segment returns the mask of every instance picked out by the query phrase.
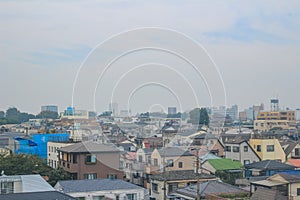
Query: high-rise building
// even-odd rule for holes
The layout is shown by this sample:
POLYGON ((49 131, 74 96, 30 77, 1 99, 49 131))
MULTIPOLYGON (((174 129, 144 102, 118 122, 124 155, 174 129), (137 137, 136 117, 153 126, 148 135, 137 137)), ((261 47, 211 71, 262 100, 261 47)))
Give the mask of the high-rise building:
POLYGON ((41 111, 50 111, 58 113, 58 106, 54 105, 44 105, 46 106, 41 106, 41 111))
POLYGON ((168 115, 173 115, 177 114, 177 108, 175 107, 168 107, 168 115))
POLYGON ((113 102, 114 103, 110 103, 109 106, 109 111, 113 113, 111 114, 114 116, 119 116, 118 104, 113 102))

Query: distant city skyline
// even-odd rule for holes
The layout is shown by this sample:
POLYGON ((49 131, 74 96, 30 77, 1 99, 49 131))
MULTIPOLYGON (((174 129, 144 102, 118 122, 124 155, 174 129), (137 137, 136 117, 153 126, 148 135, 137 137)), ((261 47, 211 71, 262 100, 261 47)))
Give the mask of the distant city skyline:
MULTIPOLYGON (((190 81, 202 107, 210 106, 211 99, 203 79, 196 77, 191 67, 166 55, 155 52, 139 52, 133 55, 129 55, 107 73, 103 83, 110 83, 106 90, 101 89, 101 84, 92 83, 89 75, 97 74, 104 65, 99 60, 109 54, 116 53, 114 49, 106 48, 107 55, 99 53, 92 57, 91 63, 95 61, 96 71, 89 71, 81 81, 87 84, 77 88, 82 89, 78 95, 82 97, 72 105, 73 88, 79 68, 89 53, 100 43, 121 32, 144 27, 158 27, 178 31, 192 38, 203 46, 217 66, 226 90, 226 105, 237 104, 241 110, 255 104, 264 103, 265 109, 269 110, 269 99, 279 97, 281 107, 300 108, 300 95, 298 91, 300 67, 300 1, 263 1, 236 2, 202 1, 191 1, 187 2, 175 1, 143 1, 133 2, 116 0, 108 1, 58 1, 38 2, 31 0, 25 2, 13 1, 0 1, 0 8, 0 52, 1 56, 0 63, 1 68, 0 89, 1 97, 0 110, 6 111, 11 106, 25 112, 38 113, 42 105, 57 105, 60 112, 70 105, 80 109, 101 111, 108 110, 109 100, 119 101, 119 111, 127 109, 128 103, 133 113, 154 109, 167 111, 167 107, 177 107, 177 111, 197 108, 192 91, 186 80, 190 81), (118 82, 125 73, 134 67, 144 63, 152 64, 140 70, 136 70, 118 82), (152 81, 150 78, 163 81, 161 85, 154 84, 139 88, 143 80, 152 81), (95 100, 84 92, 93 93, 95 89, 95 100), (113 94, 109 95, 117 82, 118 86, 113 94), (181 98, 178 104, 176 95, 181 98), (185 80, 180 75, 184 76, 185 80)), ((148 36, 157 44, 171 45, 175 48, 190 51, 173 36, 165 40, 154 37, 148 36)), ((134 39, 115 44, 121 49, 142 39, 138 36, 134 39)), ((214 98, 214 106, 221 106, 225 100, 214 98)), ((189 53, 202 58, 203 54, 191 50, 189 53)), ((214 80, 208 76, 209 86, 213 87, 214 80)), ((82 69, 81 74, 86 72, 82 69)))

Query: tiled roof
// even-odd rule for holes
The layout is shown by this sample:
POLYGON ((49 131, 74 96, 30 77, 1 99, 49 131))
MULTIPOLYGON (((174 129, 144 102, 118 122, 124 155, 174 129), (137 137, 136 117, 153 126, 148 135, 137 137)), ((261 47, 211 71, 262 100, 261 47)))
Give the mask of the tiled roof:
POLYGON ((20 193, 4 194, 0 195, 0 199, 3 200, 42 200, 75 200, 77 199, 66 194, 56 191, 46 191, 44 192, 36 192, 24 193, 20 193))
MULTIPOLYGON (((180 180, 196 180, 197 178, 197 174, 193 171, 195 170, 179 170, 177 171, 167 171, 162 173, 151 175, 150 178, 154 180, 162 181, 166 179, 169 181, 180 180)), ((199 174, 199 178, 206 179, 211 179, 215 178, 215 176, 207 174, 199 174)))
POLYGON ((242 164, 238 161, 234 161, 230 159, 211 159, 206 161, 207 162, 209 162, 212 166, 213 167, 217 170, 229 170, 240 169, 242 168, 242 164))
POLYGON ((119 151, 115 146, 107 144, 103 144, 91 141, 87 141, 85 142, 77 143, 73 145, 70 145, 66 147, 61 148, 60 151, 66 152, 70 152, 74 153, 75 152, 79 153, 92 152, 119 152, 119 151))
POLYGON ((245 168, 248 169, 253 169, 270 170, 291 170, 295 168, 295 167, 292 166, 287 164, 281 163, 280 161, 272 160, 263 160, 265 161, 256 162, 249 164, 245 165, 245 168))
MULTIPOLYGON (((201 182, 200 185, 200 192, 199 192, 202 198, 203 197, 207 194, 217 194, 224 193, 231 194, 246 193, 248 192, 244 190, 232 185, 218 181, 207 181, 205 182, 201 182)), ((193 184, 195 185, 191 185, 184 188, 177 189, 176 192, 176 193, 185 195, 191 197, 196 197, 197 191, 197 184, 193 184)))
POLYGON ((250 200, 260 200, 264 199, 266 200, 270 199, 283 200, 287 200, 288 198, 287 196, 283 196, 278 190, 267 189, 269 188, 258 187, 257 189, 251 197, 250 200))
POLYGON ((295 167, 298 168, 300 168, 300 159, 288 159, 288 163, 289 163, 295 167))
POLYGON ((177 147, 166 147, 162 148, 158 150, 161 156, 173 157, 178 156, 193 156, 190 152, 181 148, 177 147))
POLYGON ((95 179, 93 180, 78 180, 64 181, 60 181, 56 184, 54 188, 59 191, 61 191, 65 193, 86 192, 98 191, 113 190, 121 190, 140 189, 144 189, 140 187, 131 183, 118 179, 95 179))

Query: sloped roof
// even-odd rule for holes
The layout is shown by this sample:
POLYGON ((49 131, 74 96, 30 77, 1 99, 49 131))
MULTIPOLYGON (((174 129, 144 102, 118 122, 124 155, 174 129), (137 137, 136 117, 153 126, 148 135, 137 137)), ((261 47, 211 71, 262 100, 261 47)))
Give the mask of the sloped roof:
POLYGON ((22 186, 22 192, 33 192, 50 191, 54 191, 54 188, 43 179, 40 175, 36 174, 34 175, 24 175, 6 176, 0 176, 0 182, 15 181, 21 182, 22 186))
MULTIPOLYGON (((218 194, 222 193, 233 194, 242 193, 246 193, 248 192, 244 190, 232 185, 218 181, 207 181, 205 182, 201 182, 200 185, 200 194, 203 198, 206 194, 218 194)), ((177 188, 176 193, 185 195, 191 197, 196 197, 197 191, 197 184, 194 184, 183 188, 178 189, 177 188)))
POLYGON ((42 200, 40 199, 49 200, 75 200, 77 199, 66 194, 56 191, 45 191, 43 192, 38 192, 22 193, 18 193, 4 194, 0 195, 1 200, 21 200, 19 199, 26 200, 42 200))
MULTIPOLYGON (((151 175, 150 178, 154 180, 162 181, 165 179, 169 180, 167 181, 182 180, 196 180, 197 178, 197 174, 193 171, 195 170, 180 170, 176 171, 167 171, 162 173, 151 175)), ((199 178, 208 179, 212 179, 216 177, 214 175, 204 174, 199 174, 199 178)))
POLYGON ((75 153, 75 152, 79 153, 94 152, 117 152, 121 151, 117 149, 114 145, 104 144, 99 143, 92 141, 88 141, 84 142, 78 143, 61 148, 60 147, 60 151, 65 152, 70 152, 75 153))
POLYGON ((240 144, 247 141, 248 140, 243 139, 245 138, 240 137, 236 137, 234 138, 230 138, 226 140, 228 141, 224 141, 224 144, 240 144))
POLYGON ((300 174, 294 174, 282 173, 278 173, 278 175, 282 177, 284 179, 290 183, 300 183, 300 174))
POLYGON ((289 155, 291 153, 298 143, 296 142, 288 142, 288 146, 284 151, 286 155, 289 155))
POLYGON ((158 152, 159 152, 161 156, 173 157, 180 156, 193 156, 190 152, 178 147, 165 147, 158 150, 158 152))
POLYGON ((95 179, 93 180, 78 180, 62 181, 58 181, 54 188, 59 191, 61 191, 65 193, 86 192, 100 191, 111 190, 122 190, 139 189, 143 189, 143 188, 128 182, 118 179, 95 179))
POLYGON ((287 200, 288 198, 287 196, 283 196, 278 190, 268 189, 269 188, 258 187, 256 191, 254 193, 250 198, 250 200, 257 200, 266 199, 264 200, 270 199, 283 200, 287 200))
POLYGON ((240 169, 242 168, 242 164, 238 161, 234 161, 230 159, 211 159, 206 161, 207 162, 209 162, 212 166, 213 167, 217 170, 229 170, 240 169))
POLYGON ((288 163, 289 163, 293 166, 297 168, 300 168, 300 159, 288 159, 288 163))
POLYGON ((245 165, 245 168, 248 169, 253 169, 270 170, 286 170, 293 169, 296 167, 286 164, 279 162, 281 161, 271 160, 263 160, 265 161, 256 162, 249 164, 245 165))

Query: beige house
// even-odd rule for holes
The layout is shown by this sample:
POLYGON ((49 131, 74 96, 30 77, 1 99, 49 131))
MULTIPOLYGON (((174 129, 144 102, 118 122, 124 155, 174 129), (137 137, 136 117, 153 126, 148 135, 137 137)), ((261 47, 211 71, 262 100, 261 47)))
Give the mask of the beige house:
POLYGON ((194 170, 195 168, 196 157, 192 154, 186 149, 178 147, 164 147, 166 148, 156 149, 154 150, 151 155, 151 164, 149 164, 146 168, 146 173, 151 174, 162 172, 165 167, 165 171, 184 170, 194 170))
POLYGON ((268 188, 279 191, 281 195, 286 196, 290 199, 296 200, 300 200, 300 177, 298 173, 292 174, 283 173, 279 173, 270 177, 265 180, 257 181, 251 183, 251 193, 254 193, 257 188, 260 187, 268 188))
MULTIPOLYGON (((152 174, 150 178, 151 182, 151 190, 150 194, 152 199, 159 200, 164 199, 165 195, 167 199, 170 194, 174 192, 179 188, 183 188, 191 184, 196 184, 197 182, 197 174, 192 170, 182 170, 180 171, 168 171, 161 173, 153 175, 152 174)), ((216 180, 216 177, 212 175, 204 174, 199 174, 199 182, 204 182, 212 180, 216 180)))

